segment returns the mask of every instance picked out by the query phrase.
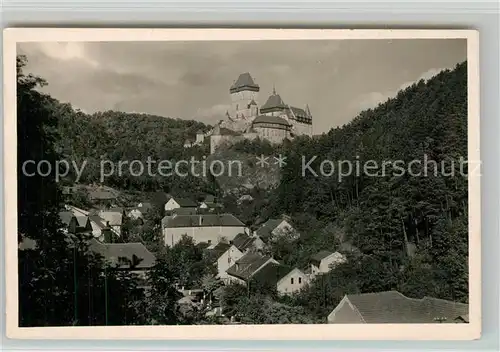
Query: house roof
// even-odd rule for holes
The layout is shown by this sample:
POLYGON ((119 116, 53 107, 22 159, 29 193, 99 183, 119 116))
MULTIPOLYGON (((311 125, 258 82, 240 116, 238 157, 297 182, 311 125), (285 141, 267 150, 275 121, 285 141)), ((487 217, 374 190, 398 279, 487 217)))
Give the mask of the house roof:
POLYGON ((207 202, 210 203, 214 203, 215 201, 215 197, 213 195, 209 194, 207 194, 204 199, 204 202, 207 203, 207 202))
POLYGON ((313 264, 317 266, 319 266, 322 260, 327 257, 334 253, 324 250, 321 251, 311 256, 310 261, 313 264))
POLYGON ((253 124, 254 125, 262 123, 279 125, 286 126, 290 126, 290 124, 284 119, 280 117, 276 116, 261 115, 259 116, 258 116, 254 119, 253 124))
POLYGON ((241 221, 231 214, 199 214, 195 215, 179 215, 165 216, 162 220, 162 227, 174 228, 185 227, 206 227, 215 226, 238 227, 243 227, 244 225, 241 221))
POLYGON ((261 106, 261 110, 273 109, 277 108, 282 109, 286 108, 286 106, 280 95, 273 91, 273 94, 269 96, 265 104, 261 106))
POLYGON ((72 212, 70 211, 62 211, 64 212, 59 212, 59 217, 62 223, 68 227, 71 222, 71 221, 74 216, 72 212))
POLYGON ((285 220, 279 219, 270 219, 264 223, 256 232, 257 236, 258 236, 264 241, 265 241, 270 237, 273 230, 285 220))
POLYGON ((217 259, 227 251, 231 246, 231 244, 226 243, 222 242, 218 242, 213 248, 207 250, 210 256, 212 256, 215 260, 217 259))
POLYGON ((90 241, 90 249, 95 252, 101 255, 113 265, 116 265, 120 268, 130 268, 130 264, 123 261, 127 260, 131 262, 137 261, 138 263, 134 268, 141 269, 150 268, 154 266, 156 261, 156 257, 141 243, 117 243, 105 244, 93 239, 90 241))
POLYGON ((198 205, 196 202, 188 198, 177 197, 173 197, 173 200, 178 203, 181 207, 192 207, 196 208, 198 205))
POLYGON ((255 281, 271 285, 275 285, 283 278, 291 272, 294 268, 277 263, 269 262, 252 277, 252 281, 256 280, 255 281))
POLYGON ((428 297, 421 299, 415 299, 409 298, 396 291, 386 291, 384 292, 370 293, 347 295, 347 298, 354 306, 366 323, 436 323, 435 318, 443 317, 447 318, 447 322, 453 322, 457 317, 468 314, 468 305, 466 304, 428 297))
POLYGON ((242 257, 232 266, 226 271, 229 275, 245 280, 247 280, 253 276, 257 271, 260 268, 268 261, 272 258, 256 253, 247 253, 242 257))
POLYGON ((90 221, 94 223, 102 229, 107 227, 106 226, 105 222, 103 222, 104 220, 97 215, 93 215, 89 216, 90 221))
POLYGON ((79 227, 86 227, 89 221, 89 218, 86 216, 75 216, 77 223, 79 227))
POLYGON ((254 243, 255 239, 248 236, 247 234, 243 233, 239 233, 232 241, 233 245, 241 251, 244 251, 250 247, 254 243))
POLYGON ((99 217, 103 219, 104 223, 110 222, 109 223, 110 226, 121 226, 123 221, 123 216, 121 213, 110 211, 102 211, 99 213, 99 217))
POLYGON ((230 88, 230 92, 233 93, 240 91, 245 90, 259 91, 260 89, 259 85, 256 84, 251 76, 248 72, 247 72, 240 74, 238 78, 233 84, 230 88))

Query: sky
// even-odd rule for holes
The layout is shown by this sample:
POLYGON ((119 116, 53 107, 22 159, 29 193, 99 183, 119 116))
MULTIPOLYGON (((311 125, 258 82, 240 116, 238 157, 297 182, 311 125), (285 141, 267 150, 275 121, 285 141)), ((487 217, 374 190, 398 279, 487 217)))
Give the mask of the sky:
POLYGON ((421 79, 428 79, 443 69, 451 68, 466 59, 466 39, 412 39, 380 40, 254 41, 146 42, 48 42, 22 43, 18 45, 18 53, 27 56, 28 64, 25 70, 46 79, 48 84, 43 90, 62 102, 67 102, 87 113, 109 110, 146 113, 175 118, 194 119, 211 124, 223 119, 230 103, 229 88, 241 72, 249 72, 260 87, 258 105, 264 105, 274 86, 286 104, 302 108, 308 103, 313 117, 313 134, 320 134, 332 128, 346 124, 363 110, 375 107, 404 88, 421 79))

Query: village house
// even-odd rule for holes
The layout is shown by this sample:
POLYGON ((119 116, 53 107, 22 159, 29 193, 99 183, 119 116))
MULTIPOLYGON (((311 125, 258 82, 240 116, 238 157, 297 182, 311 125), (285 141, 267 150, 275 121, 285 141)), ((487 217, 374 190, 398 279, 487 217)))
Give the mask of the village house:
POLYGON ((311 257, 310 264, 310 272, 312 276, 320 274, 328 273, 333 268, 338 265, 347 261, 346 257, 342 254, 338 252, 320 251, 311 257))
POLYGON ((235 246, 231 244, 223 242, 220 242, 208 250, 209 254, 214 260, 217 266, 218 273, 217 277, 225 284, 228 284, 230 280, 228 275, 226 271, 239 259, 243 256, 243 253, 235 246))
POLYGON ((120 232, 118 232, 110 226, 107 226, 104 219, 100 218, 96 210, 87 211, 71 205, 66 205, 65 208, 75 216, 78 217, 88 217, 92 230, 91 230, 93 237, 97 239, 102 242, 113 242, 120 237, 120 232))
POLYGON ((244 233, 239 233, 232 241, 231 243, 237 247, 241 252, 245 253, 252 250, 259 250, 263 248, 264 244, 260 238, 256 237, 252 237, 244 233))
POLYGON ((131 273, 139 276, 139 278, 145 280, 147 271, 153 268, 156 262, 156 257, 141 243, 102 243, 94 239, 91 239, 89 247, 92 251, 101 255, 111 266, 113 270, 127 271, 131 273))
POLYGON ((165 216, 162 220, 162 229, 165 246, 173 246, 185 235, 192 238, 195 244, 203 242, 210 244, 214 244, 219 242, 224 239, 227 241, 233 240, 237 234, 246 232, 246 228, 244 224, 232 214, 212 214, 180 215, 174 214, 170 216, 165 216))
POLYGON ((106 227, 110 227, 113 231, 115 233, 119 236, 121 236, 121 231, 123 223, 123 211, 119 209, 115 210, 117 211, 107 210, 103 211, 99 211, 98 215, 101 220, 102 218, 102 223, 104 223, 106 227))
POLYGON ((193 208, 195 211, 198 206, 198 204, 194 201, 188 198, 175 197, 171 197, 166 203, 164 207, 165 212, 166 211, 171 211, 178 208, 193 208))
POLYGON ((145 215, 150 211, 151 211, 153 207, 151 203, 145 202, 144 203, 140 203, 135 207, 129 209, 126 215, 132 219, 144 219, 145 215))
POLYGON ((264 243, 272 242, 276 240, 281 237, 282 238, 286 237, 290 240, 296 240, 300 235, 286 219, 269 219, 255 231, 255 236, 259 237, 264 243))
POLYGON ((420 299, 409 298, 397 291, 385 291, 385 292, 354 294, 345 295, 335 309, 328 315, 327 320, 329 324, 358 324, 362 323, 375 324, 401 324, 405 323, 414 324, 441 323, 454 323, 465 322, 468 318, 468 304, 427 297, 420 299))
POLYGON ((235 262, 235 264, 233 265, 226 271, 229 277, 229 282, 236 283, 245 284, 249 282, 252 277, 269 263, 274 263, 279 264, 276 260, 270 257, 262 255, 258 253, 253 253, 251 252, 246 254, 235 262))
POLYGON ((80 233, 92 233, 92 227, 89 219, 87 216, 81 215, 76 216, 70 211, 64 211, 59 213, 59 217, 63 225, 63 229, 69 233, 75 234, 80 233))
POLYGON ((269 262, 253 276, 252 281, 264 286, 275 288, 280 295, 288 295, 297 293, 309 283, 309 279, 306 274, 297 268, 292 268, 279 264, 273 262, 269 262))
POLYGON ((110 189, 102 188, 99 188, 95 189, 90 189, 89 192, 89 197, 92 202, 96 204, 108 206, 113 204, 116 202, 117 198, 117 194, 111 190, 110 189))

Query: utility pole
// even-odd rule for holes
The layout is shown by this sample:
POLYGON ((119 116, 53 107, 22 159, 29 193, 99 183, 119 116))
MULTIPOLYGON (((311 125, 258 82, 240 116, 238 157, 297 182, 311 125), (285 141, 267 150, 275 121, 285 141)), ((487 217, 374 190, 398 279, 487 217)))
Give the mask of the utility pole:
POLYGON ((77 273, 77 244, 76 239, 74 240, 73 257, 73 263, 74 271, 73 269, 74 281, 74 324, 76 325, 78 321, 78 294, 77 273))
POLYGON ((104 278, 105 294, 105 324, 107 327, 108 323, 108 294, 107 275, 107 263, 104 268, 104 272, 105 276, 104 278))

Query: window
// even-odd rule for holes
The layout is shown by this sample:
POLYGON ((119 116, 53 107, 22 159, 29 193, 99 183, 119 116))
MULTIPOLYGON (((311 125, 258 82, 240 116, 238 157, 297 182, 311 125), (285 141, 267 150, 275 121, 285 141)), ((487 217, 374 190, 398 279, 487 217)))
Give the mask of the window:
POLYGON ((294 278, 291 278, 291 283, 293 286, 294 282, 294 278))
POLYGON ((300 276, 298 279, 298 283, 301 284, 302 280, 302 279, 300 276))

